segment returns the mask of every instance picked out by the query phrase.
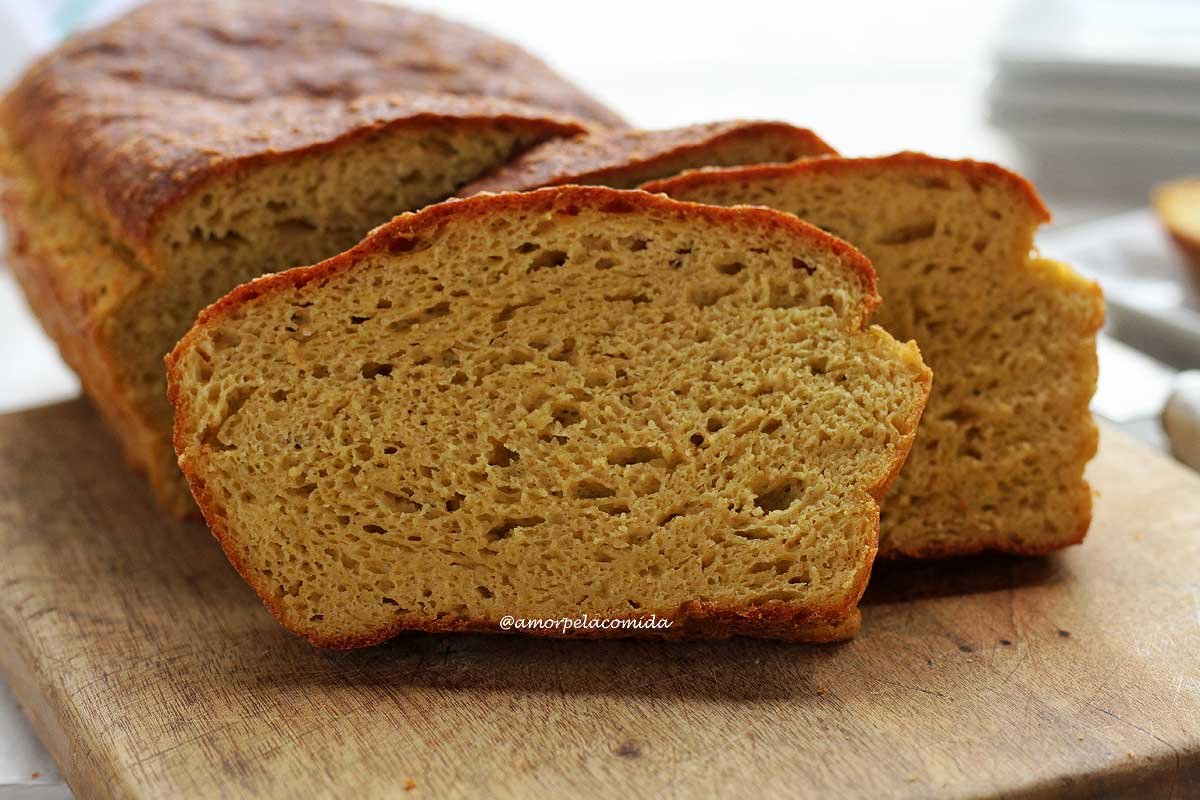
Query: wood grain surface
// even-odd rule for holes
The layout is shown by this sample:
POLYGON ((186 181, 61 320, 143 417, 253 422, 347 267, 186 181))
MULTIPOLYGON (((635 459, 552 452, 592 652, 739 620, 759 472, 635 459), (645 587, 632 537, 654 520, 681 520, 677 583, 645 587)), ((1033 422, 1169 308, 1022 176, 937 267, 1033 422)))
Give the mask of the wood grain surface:
POLYGON ((236 576, 203 526, 164 521, 87 404, 78 401, 0 418, 0 666, 79 797, 509 797, 581 795, 616 797, 747 795, 759 797, 1200 796, 1200 478, 1110 430, 1090 474, 1099 493, 1093 530, 1084 546, 1044 559, 980 558, 933 564, 881 564, 867 594, 861 635, 848 645, 808 646, 741 640, 701 643, 555 641, 496 636, 406 636, 367 652, 319 652, 283 631, 236 576))

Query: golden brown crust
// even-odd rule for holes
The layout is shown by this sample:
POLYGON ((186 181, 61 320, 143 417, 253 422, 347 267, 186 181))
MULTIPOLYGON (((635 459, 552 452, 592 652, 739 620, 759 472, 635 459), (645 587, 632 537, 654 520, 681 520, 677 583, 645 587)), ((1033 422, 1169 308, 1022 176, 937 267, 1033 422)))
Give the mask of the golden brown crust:
POLYGON ((249 160, 273 158, 323 146, 406 120, 497 118, 500 124, 539 128, 546 137, 579 133, 583 126, 556 111, 602 124, 621 125, 621 120, 516 47, 466 27, 414 12, 355 0, 307 0, 285 4, 259 0, 213 5, 192 0, 157 0, 102 29, 78 36, 35 64, 5 98, 0 114, 14 147, 26 154, 44 179, 80 196, 137 247, 144 243, 166 207, 210 178, 241 167, 249 160))
POLYGON ((992 163, 969 160, 953 160, 934 157, 923 153, 906 151, 886 156, 866 158, 848 158, 836 157, 808 160, 782 165, 766 165, 728 168, 708 168, 689 171, 681 175, 644 184, 640 187, 645 191, 670 195, 716 184, 776 179, 798 174, 813 173, 834 174, 869 170, 880 167, 914 166, 924 169, 941 169, 959 172, 970 182, 992 180, 1010 185, 1029 205, 1040 223, 1050 222, 1051 215, 1034 186, 1026 178, 992 163))
MULTIPOLYGON (((624 191, 598 187, 567 186, 522 193, 485 194, 462 200, 453 200, 400 216, 375 230, 355 248, 318 264, 269 275, 240 286, 201 312, 195 325, 166 358, 169 400, 175 408, 174 444, 177 453, 186 452, 186 420, 191 418, 190 399, 181 389, 183 354, 212 326, 261 298, 332 277, 370 256, 411 247, 412 238, 436 229, 452 218, 471 219, 507 212, 576 214, 584 207, 615 213, 654 211, 684 218, 778 230, 829 249, 861 277, 866 291, 863 325, 878 304, 873 268, 865 258, 848 244, 792 216, 764 208, 725 208, 677 201, 639 191, 624 191)), ((637 630, 636 634, 664 638, 719 638, 742 635, 816 642, 835 641, 851 637, 858 627, 857 604, 869 579, 869 569, 865 569, 844 602, 824 608, 802 607, 779 601, 745 607, 727 607, 698 602, 686 604, 669 616, 678 625, 664 631, 637 630)), ((275 618, 294 631, 281 606, 272 600, 270 588, 238 558, 223 509, 192 465, 185 460, 181 465, 206 521, 236 570, 255 589, 275 618)), ((316 646, 339 648, 363 647, 382 642, 405 630, 440 631, 501 631, 499 620, 469 619, 435 621, 404 618, 362 636, 331 638, 296 630, 316 646)), ((903 460, 899 454, 891 473, 873 488, 873 495, 880 498, 903 460)), ((867 561, 870 565, 878 548, 878 513, 867 561)))
POLYGON ((780 161, 790 161, 807 156, 836 155, 836 151, 810 130, 776 122, 734 120, 652 131, 634 130, 597 131, 578 137, 547 142, 530 150, 521 157, 461 189, 459 195, 465 197, 482 192, 524 191, 542 187, 574 183, 611 185, 636 172, 688 156, 700 157, 709 150, 736 141, 751 142, 769 137, 779 141, 788 152, 780 161))

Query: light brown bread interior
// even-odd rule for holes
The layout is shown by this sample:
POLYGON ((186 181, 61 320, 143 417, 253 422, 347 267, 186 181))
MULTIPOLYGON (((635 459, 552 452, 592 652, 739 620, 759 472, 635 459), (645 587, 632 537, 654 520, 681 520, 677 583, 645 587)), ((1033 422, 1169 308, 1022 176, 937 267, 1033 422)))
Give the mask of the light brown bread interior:
POLYGON ((480 119, 399 125, 291 156, 255 160, 217 175, 166 212, 145 252, 128 247, 98 212, 39 178, 18 152, 0 147, 7 196, 5 206, 13 234, 14 261, 29 265, 25 272, 15 263, 30 300, 106 415, 116 422, 131 461, 147 470, 160 501, 178 515, 195 511, 170 446, 171 411, 166 398, 162 359, 193 322, 200 309, 239 284, 268 272, 320 260, 352 247, 369 230, 402 210, 414 209, 450 196, 458 186, 546 136, 543 129, 480 119))
POLYGON ((637 192, 569 187, 449 202, 398 218, 346 255, 244 285, 206 311, 168 359, 179 461, 229 558, 286 626, 322 646, 354 646, 375 643, 401 630, 494 630, 501 617, 656 616, 674 620, 673 636, 761 635, 797 639, 845 638, 857 628, 857 605, 876 547, 879 499, 905 456, 929 389, 930 376, 916 349, 865 323, 877 302, 869 264, 844 244, 775 211, 696 207, 637 192))
POLYGON ((911 455, 883 509, 881 555, 936 556, 991 550, 1040 554, 1082 540, 1090 521, 1091 495, 1082 470, 1096 449, 1097 433, 1087 406, 1097 383, 1095 336, 1104 316, 1100 289, 1061 264, 1030 255, 1034 231, 1048 215, 1027 182, 993 165, 940 160, 912 153, 879 159, 831 159, 785 167, 698 172, 646 186, 681 199, 722 205, 753 204, 787 211, 846 240, 866 254, 876 268, 883 305, 876 321, 899 339, 915 339, 935 375, 935 387, 911 455))

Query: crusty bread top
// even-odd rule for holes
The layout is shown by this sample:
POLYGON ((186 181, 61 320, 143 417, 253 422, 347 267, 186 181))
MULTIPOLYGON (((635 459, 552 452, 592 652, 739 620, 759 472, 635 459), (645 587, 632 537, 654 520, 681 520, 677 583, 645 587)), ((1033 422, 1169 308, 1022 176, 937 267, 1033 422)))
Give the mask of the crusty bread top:
POLYGON ((521 191, 552 185, 606 183, 627 173, 691 153, 701 155, 707 150, 724 142, 770 136, 791 143, 797 156, 836 155, 836 151, 810 130, 778 122, 731 120, 660 130, 601 130, 573 138, 549 141, 531 150, 519 159, 464 187, 459 193, 463 197, 486 191, 521 191))
POLYGON ((835 254, 862 279, 867 299, 860 324, 865 325, 882 301, 876 289, 876 272, 866 257, 846 242, 792 216, 764 208, 727 208, 679 201, 641 191, 614 190, 604 187, 574 187, 568 192, 559 187, 548 188, 524 193, 481 194, 470 198, 452 200, 400 215, 375 229, 354 248, 314 265, 270 274, 241 285, 200 312, 193 328, 166 357, 168 372, 186 347, 185 343, 202 329, 263 295, 298 287, 340 273, 365 257, 376 253, 403 252, 412 247, 416 236, 436 228, 450 218, 480 218, 506 210, 574 215, 585 205, 609 213, 626 213, 655 210, 684 219, 709 220, 728 225, 757 226, 761 228, 787 231, 798 239, 819 243, 835 254))
POLYGON ((1050 222, 1051 214, 1034 186, 1023 177, 993 163, 964 160, 943 159, 917 152, 906 151, 890 155, 870 158, 836 158, 816 159, 780 165, 760 165, 741 167, 696 169, 678 176, 644 183, 640 188, 651 193, 684 194, 693 189, 716 184, 768 180, 804 173, 823 173, 830 174, 868 170, 878 166, 899 166, 910 165, 924 170, 939 169, 961 173, 970 180, 974 177, 996 180, 1010 186, 1026 200, 1039 222, 1050 222))
POLYGON ((32 66, 4 100, 0 116, 14 146, 22 150, 47 180, 61 182, 138 243, 147 239, 157 215, 203 180, 254 160, 310 148, 390 124, 499 116, 501 124, 542 131, 545 138, 582 131, 574 117, 610 125, 623 124, 620 118, 567 83, 540 61, 508 43, 435 17, 359 0, 239 1, 157 0, 105 27, 76 37, 32 66))

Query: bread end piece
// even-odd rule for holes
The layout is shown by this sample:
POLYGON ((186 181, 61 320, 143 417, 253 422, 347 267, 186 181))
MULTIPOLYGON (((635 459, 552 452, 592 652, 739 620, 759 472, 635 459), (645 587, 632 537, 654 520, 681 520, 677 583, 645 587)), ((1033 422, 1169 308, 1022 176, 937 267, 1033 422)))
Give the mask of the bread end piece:
POLYGON ((917 153, 901 153, 879 158, 828 158, 783 165, 695 171, 643 187, 679 199, 723 205, 764 205, 797 215, 859 247, 875 265, 884 302, 876 321, 896 337, 915 339, 938 378, 912 453, 883 509, 881 555, 889 557, 941 557, 991 551, 1024 554, 1047 553, 1082 541, 1090 522, 1092 498, 1083 469, 1096 450, 1097 432, 1088 407, 1097 377, 1095 338, 1105 316, 1101 289, 1062 264, 1031 255, 1034 231, 1050 214, 1029 181, 994 164, 940 159, 917 153))

